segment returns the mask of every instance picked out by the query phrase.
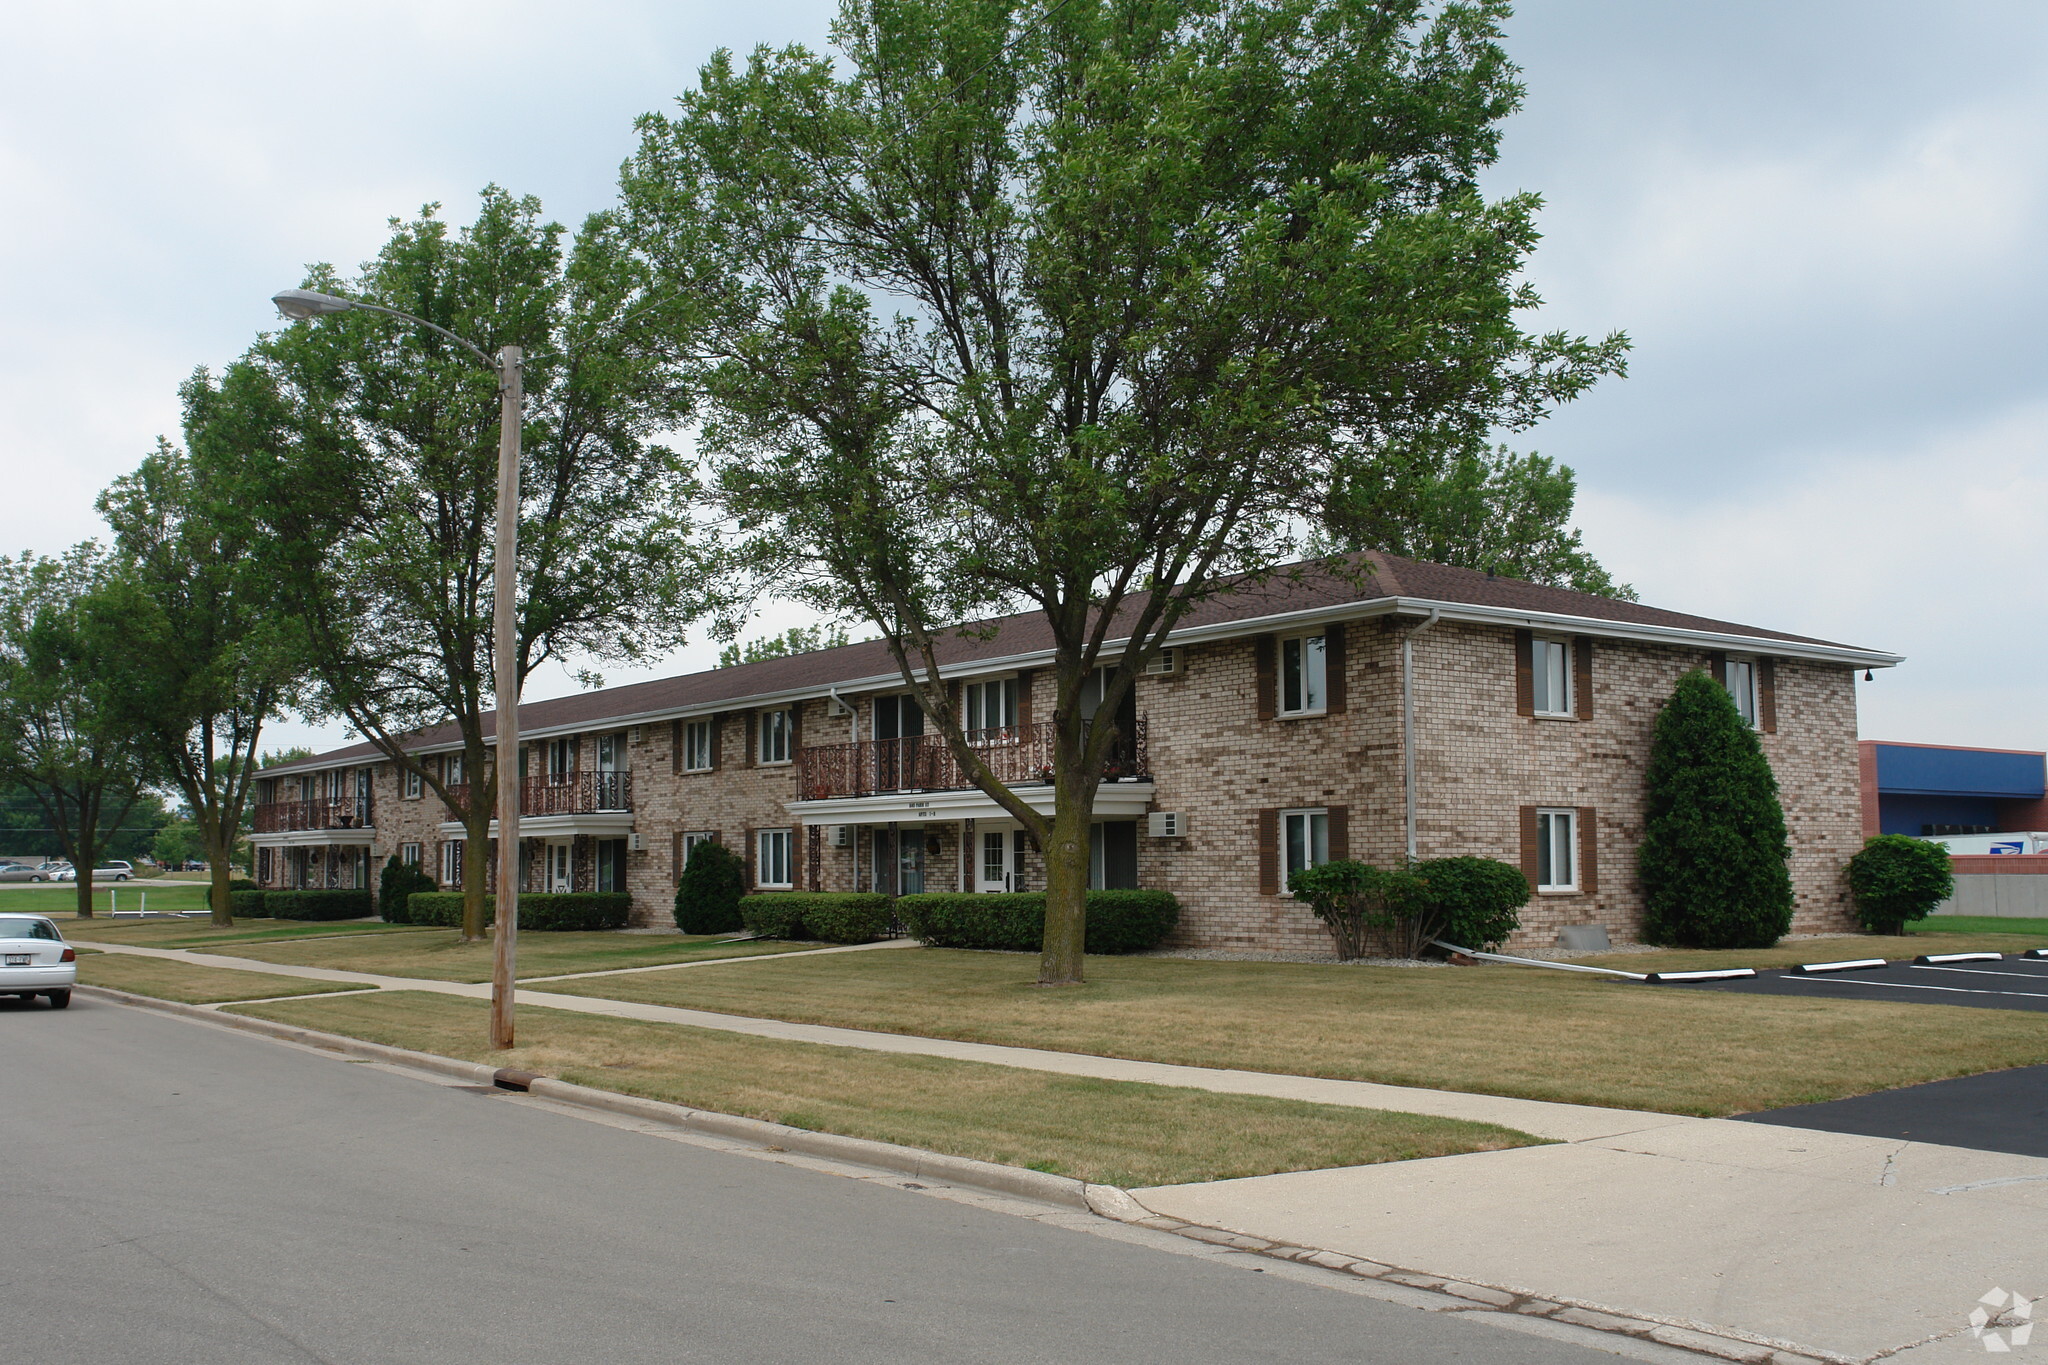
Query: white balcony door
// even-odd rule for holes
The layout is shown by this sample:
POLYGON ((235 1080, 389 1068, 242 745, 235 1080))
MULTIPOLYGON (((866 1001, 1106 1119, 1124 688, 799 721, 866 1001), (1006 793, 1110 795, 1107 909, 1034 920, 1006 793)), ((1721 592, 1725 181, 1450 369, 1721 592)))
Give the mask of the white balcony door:
POLYGON ((1023 829, 1017 826, 979 822, 976 830, 975 891, 983 893, 998 893, 1019 889, 1024 839, 1023 829))
POLYGON ((573 877, 571 855, 572 843, 567 840, 549 841, 545 846, 545 889, 550 893, 569 893, 573 888, 573 877))

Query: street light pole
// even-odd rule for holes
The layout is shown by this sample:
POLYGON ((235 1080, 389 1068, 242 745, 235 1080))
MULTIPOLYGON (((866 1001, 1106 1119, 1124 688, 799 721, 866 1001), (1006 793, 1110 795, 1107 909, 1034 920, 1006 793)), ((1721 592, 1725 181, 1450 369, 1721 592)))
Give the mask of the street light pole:
POLYGON ((498 830, 497 883, 490 1030, 491 1046, 504 1050, 514 1046, 514 1008, 519 869, 518 865, 520 804, 517 629, 517 526, 520 503, 521 434, 523 421, 523 351, 519 346, 505 345, 494 359, 469 340, 424 319, 382 305, 302 289, 283 291, 272 298, 282 316, 297 321, 345 311, 377 312, 423 326, 463 346, 499 376, 501 408, 494 556, 494 672, 497 716, 495 724, 498 830))

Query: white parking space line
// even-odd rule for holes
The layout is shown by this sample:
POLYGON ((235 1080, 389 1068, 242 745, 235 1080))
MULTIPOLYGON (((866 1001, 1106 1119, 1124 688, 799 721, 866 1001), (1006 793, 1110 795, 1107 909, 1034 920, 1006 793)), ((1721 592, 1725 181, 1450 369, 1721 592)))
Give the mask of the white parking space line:
POLYGON ((2009 971, 1992 968, 1969 968, 1931 965, 1916 965, 1911 969, 1921 971, 1938 971, 1988 975, 2013 979, 2030 979, 2048 981, 2048 972, 2009 971))
POLYGON ((2048 999, 2048 992, 2033 992, 1929 985, 1875 980, 1867 978, 1851 979, 1828 977, 1788 977, 1782 979, 1804 984, 1873 987, 1934 991, 1950 993, 1985 994, 2048 999))

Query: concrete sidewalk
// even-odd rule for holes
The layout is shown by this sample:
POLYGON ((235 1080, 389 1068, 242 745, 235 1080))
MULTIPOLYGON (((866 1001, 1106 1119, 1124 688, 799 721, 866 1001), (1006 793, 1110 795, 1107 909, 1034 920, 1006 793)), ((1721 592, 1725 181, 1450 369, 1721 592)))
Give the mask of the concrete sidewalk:
MULTIPOLYGON (((1757 1361, 1778 1347, 1842 1361, 1948 1362, 1985 1355, 1968 1317, 1992 1289, 2048 1294, 2048 1159, 1777 1126, 1327 1079, 1183 1066, 839 1028, 521 989, 518 1003, 835 1046, 944 1057, 1034 1070, 1494 1122, 1556 1141, 1554 1146, 1134 1191, 1144 1206, 1172 1219, 1580 1306, 1576 1311, 1610 1310, 1756 1343, 1757 1361)), ((287 977, 487 998, 489 985, 389 977, 126 944, 95 947, 287 977)), ((675 965, 674 970, 780 959, 756 957, 675 965)))

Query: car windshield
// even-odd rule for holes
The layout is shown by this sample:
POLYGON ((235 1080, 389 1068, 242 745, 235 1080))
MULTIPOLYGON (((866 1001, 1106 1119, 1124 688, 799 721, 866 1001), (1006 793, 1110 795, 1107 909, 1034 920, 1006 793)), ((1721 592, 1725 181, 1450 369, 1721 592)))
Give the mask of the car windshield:
POLYGON ((61 936, 50 922, 44 919, 18 916, 0 916, 0 939, 35 939, 61 941, 61 936))

